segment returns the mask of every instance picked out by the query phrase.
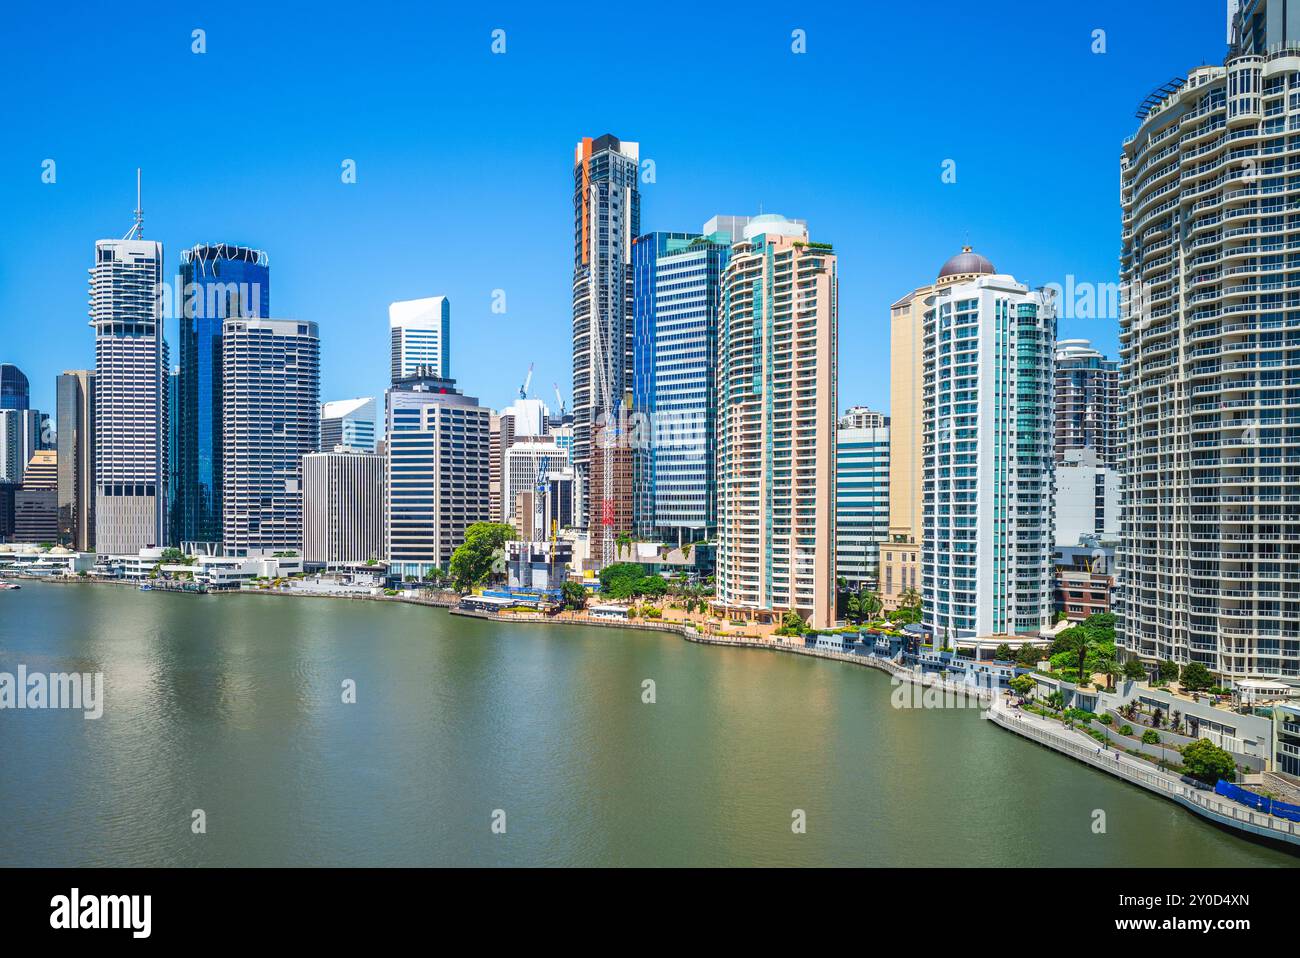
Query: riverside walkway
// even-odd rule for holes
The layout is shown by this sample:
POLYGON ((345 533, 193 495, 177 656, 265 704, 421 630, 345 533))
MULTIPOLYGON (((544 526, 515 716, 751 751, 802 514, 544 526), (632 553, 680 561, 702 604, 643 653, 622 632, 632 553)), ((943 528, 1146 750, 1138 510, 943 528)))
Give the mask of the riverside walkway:
POLYGON ((999 695, 985 715, 1001 727, 1167 798, 1218 824, 1288 845, 1292 851, 1300 851, 1300 824, 1255 811, 1210 791, 1193 788, 1175 776, 1147 762, 1102 746, 1090 736, 1058 727, 1048 719, 1012 708, 999 695))

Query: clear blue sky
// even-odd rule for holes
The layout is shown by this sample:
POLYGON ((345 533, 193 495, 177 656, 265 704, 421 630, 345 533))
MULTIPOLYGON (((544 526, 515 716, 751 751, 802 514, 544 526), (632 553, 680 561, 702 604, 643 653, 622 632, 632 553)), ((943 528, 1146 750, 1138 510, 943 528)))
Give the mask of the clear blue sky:
MULTIPOLYGON (((33 381, 33 405, 52 411, 55 374, 94 364, 85 281, 96 238, 123 236, 131 224, 135 166, 143 167, 147 238, 164 241, 170 276, 182 249, 198 242, 242 242, 269 251, 273 315, 318 321, 323 341, 323 399, 382 394, 387 379, 387 304, 393 300, 446 293, 453 303, 453 373, 466 391, 499 408, 510 401, 530 362, 537 362, 532 392, 553 403, 553 380, 569 398, 572 240, 571 167, 574 142, 607 132, 641 143, 642 157, 655 160, 657 182, 643 186, 642 230, 696 230, 713 213, 779 212, 808 220, 813 240, 834 242, 840 257, 841 403, 888 407, 888 305, 924 281, 966 240, 1024 282, 1114 282, 1119 247, 1118 156, 1138 102, 1152 87, 1225 54, 1224 0, 935 3, 617 4, 593 7, 466 4, 214 4, 193 12, 180 4, 88 5, 75 17, 54 5, 12 4, 0 42, 4 66, 0 200, 8 235, 0 250, 0 360, 17 363, 33 381), (507 54, 490 53, 492 29, 506 29, 507 54), (357 161, 357 184, 339 182, 343 159, 357 161), (507 314, 490 312, 493 289, 507 291, 507 314), (791 53, 791 30, 806 30, 807 53, 791 53), (190 52, 194 28, 206 29, 207 53, 190 52), (1094 29, 1106 30, 1106 54, 1091 53, 1094 29), (57 183, 40 182, 46 158, 56 160, 57 183), (956 161, 957 183, 940 181, 945 159, 956 161)), ((1062 336, 1087 336, 1114 353, 1114 322, 1064 323, 1062 336)))

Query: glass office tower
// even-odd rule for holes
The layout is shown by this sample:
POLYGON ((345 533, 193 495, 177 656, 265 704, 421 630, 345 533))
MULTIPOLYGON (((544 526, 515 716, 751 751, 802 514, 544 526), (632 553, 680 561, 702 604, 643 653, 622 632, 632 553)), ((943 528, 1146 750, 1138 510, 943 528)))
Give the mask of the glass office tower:
POLYGON ((0 365, 0 409, 6 409, 25 410, 29 408, 29 382, 27 378, 17 366, 5 363, 0 365))
POLYGON ((747 217, 714 217, 700 233, 655 232, 640 237, 633 242, 634 310, 633 409, 648 419, 636 451, 633 524, 639 537, 683 544, 710 540, 716 532, 716 492, 712 454, 716 422, 717 315, 721 299, 721 277, 747 217))
POLYGON ((215 244, 195 246, 181 253, 182 308, 179 323, 179 366, 177 422, 175 426, 177 487, 171 524, 171 541, 215 543, 222 540, 223 461, 222 456, 222 324, 225 318, 269 318, 269 266, 266 252, 241 246, 215 244))

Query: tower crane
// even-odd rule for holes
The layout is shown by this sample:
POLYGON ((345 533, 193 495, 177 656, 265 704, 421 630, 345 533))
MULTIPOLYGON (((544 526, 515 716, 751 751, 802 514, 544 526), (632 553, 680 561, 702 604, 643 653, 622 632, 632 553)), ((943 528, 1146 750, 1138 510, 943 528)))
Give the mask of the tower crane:
POLYGON ((535 363, 530 363, 526 377, 524 382, 520 388, 519 393, 519 398, 523 399, 527 398, 527 392, 530 385, 535 363))

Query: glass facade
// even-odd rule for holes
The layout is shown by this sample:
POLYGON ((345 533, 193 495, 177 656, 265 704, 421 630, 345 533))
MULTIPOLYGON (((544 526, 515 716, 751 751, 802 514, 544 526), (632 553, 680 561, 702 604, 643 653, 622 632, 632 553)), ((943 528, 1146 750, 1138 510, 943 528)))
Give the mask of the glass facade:
POLYGON ((0 364, 0 409, 25 410, 29 408, 29 383, 27 378, 18 367, 11 364, 0 364))
POLYGON ((182 313, 179 319, 179 372, 175 429, 177 490, 174 496, 170 538, 175 542, 217 542, 222 540, 223 463, 222 458, 222 323, 225 318, 269 318, 270 276, 266 253, 245 247, 219 244, 196 246, 181 253, 182 313))
POLYGON ((717 322, 722 274, 729 260, 733 238, 731 232, 696 233, 655 232, 640 237, 633 244, 634 311, 633 410, 646 416, 636 460, 634 526, 640 536, 687 544, 711 539, 716 531, 716 488, 712 451, 716 425, 717 322))
POLYGON ((846 580, 851 587, 875 589, 877 585, 880 543, 887 539, 889 520, 889 428, 885 418, 880 416, 881 425, 861 427, 840 425, 836 446, 836 552, 837 576, 846 580))

